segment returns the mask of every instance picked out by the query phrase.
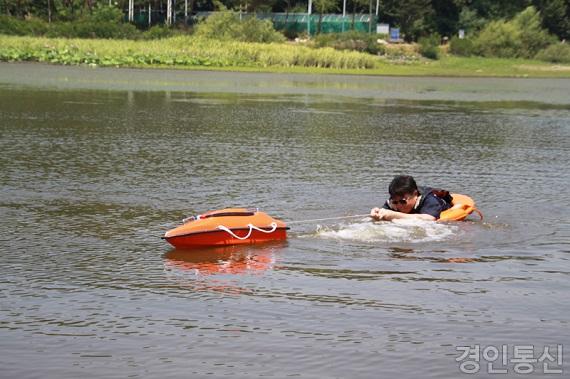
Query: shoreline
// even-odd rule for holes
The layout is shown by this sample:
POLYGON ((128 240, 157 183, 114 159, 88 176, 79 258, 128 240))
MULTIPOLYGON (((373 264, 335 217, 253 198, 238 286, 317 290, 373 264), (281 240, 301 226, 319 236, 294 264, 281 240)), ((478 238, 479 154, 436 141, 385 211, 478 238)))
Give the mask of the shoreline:
MULTIPOLYGON (((211 73, 215 72, 228 73, 273 74, 287 75, 328 76, 336 76, 382 78, 431 78, 456 79, 570 79, 570 66, 555 64, 546 64, 536 65, 536 70, 545 73, 541 75, 519 74, 513 75, 487 74, 483 72, 477 72, 473 74, 461 75, 450 72, 438 71, 430 73, 420 72, 411 72, 413 67, 406 67, 402 70, 386 71, 379 69, 340 69, 297 67, 259 67, 227 66, 223 67, 211 66, 158 65, 115 65, 66 64, 47 62, 24 60, 6 61, 0 60, 0 65, 32 65, 54 67, 73 67, 92 70, 103 69, 126 70, 185 72, 198 72, 211 73), (546 70, 542 65, 552 67, 546 70)), ((534 62, 525 60, 521 62, 534 62)), ((393 65, 399 67, 403 66, 393 65)))
MULTIPOLYGON (((528 64, 537 61, 520 60, 521 65, 516 65, 512 68, 521 70, 517 73, 506 74, 502 72, 490 72, 480 69, 473 71, 466 69, 448 69, 438 68, 430 70, 429 67, 419 67, 415 65, 404 65, 385 63, 387 67, 371 69, 343 69, 308 67, 283 67, 279 66, 271 67, 238 66, 174 65, 159 64, 149 65, 102 65, 79 63, 81 64, 67 64, 29 60, 18 60, 8 61, 0 60, 0 64, 32 64, 63 67, 79 67, 91 69, 104 69, 108 68, 115 69, 164 70, 198 72, 252 73, 261 74, 276 74, 338 76, 405 78, 441 78, 520 79, 570 79, 570 66, 543 62, 528 64)), ((500 60, 507 61, 506 59, 473 57, 460 59, 500 60)))

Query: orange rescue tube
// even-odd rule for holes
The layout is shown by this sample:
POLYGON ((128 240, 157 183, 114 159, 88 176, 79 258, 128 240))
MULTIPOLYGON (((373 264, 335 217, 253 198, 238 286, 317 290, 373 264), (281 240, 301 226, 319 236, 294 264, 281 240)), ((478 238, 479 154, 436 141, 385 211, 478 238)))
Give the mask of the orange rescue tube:
POLYGON ((473 199, 466 195, 458 194, 451 194, 452 198, 452 207, 442 212, 438 221, 461 221, 474 212, 478 213, 481 219, 484 219, 482 213, 475 207, 475 203, 473 199))
POLYGON ((220 246, 242 244, 252 244, 286 239, 286 232, 288 228, 284 222, 273 218, 263 212, 241 208, 227 208, 220 210, 212 211, 192 218, 184 224, 166 232, 163 238, 175 247, 181 249, 212 246, 220 246))

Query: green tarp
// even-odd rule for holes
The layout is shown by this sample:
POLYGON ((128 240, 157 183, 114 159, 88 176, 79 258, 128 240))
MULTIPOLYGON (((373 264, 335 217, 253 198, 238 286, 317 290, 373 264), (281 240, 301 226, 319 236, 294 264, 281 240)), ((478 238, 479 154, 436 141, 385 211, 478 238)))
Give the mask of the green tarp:
POLYGON ((345 16, 334 14, 324 14, 321 18, 319 14, 309 15, 305 13, 272 13, 268 14, 260 14, 256 17, 263 19, 269 19, 273 22, 275 29, 282 31, 286 31, 294 33, 301 33, 309 31, 311 35, 316 34, 319 28, 319 18, 320 20, 320 33, 338 33, 346 31, 353 30, 364 32, 369 32, 369 27, 372 32, 376 32, 376 20, 374 16, 372 18, 372 24, 369 23, 369 15, 358 14, 354 16, 350 15, 345 16))
MULTIPOLYGON (((242 14, 241 17, 245 18, 254 16, 260 19, 268 19, 272 22, 276 30, 282 31, 290 35, 305 33, 309 30, 310 35, 315 35, 319 28, 319 18, 320 20, 320 29, 321 33, 338 33, 346 31, 354 30, 362 32, 376 31, 376 17, 372 15, 372 23, 369 24, 369 14, 360 14, 343 16, 336 14, 323 14, 321 18, 319 14, 308 15, 307 13, 265 13, 261 14, 242 14)), ((143 28, 148 26, 148 11, 140 11, 134 13, 134 23, 143 28)), ((164 24, 166 17, 163 12, 152 10, 152 25, 164 24)), ((210 12, 198 12, 198 13, 188 17, 188 24, 192 25, 213 13, 210 12)), ((177 22, 183 22, 184 18, 184 14, 177 13, 176 18, 177 22)))

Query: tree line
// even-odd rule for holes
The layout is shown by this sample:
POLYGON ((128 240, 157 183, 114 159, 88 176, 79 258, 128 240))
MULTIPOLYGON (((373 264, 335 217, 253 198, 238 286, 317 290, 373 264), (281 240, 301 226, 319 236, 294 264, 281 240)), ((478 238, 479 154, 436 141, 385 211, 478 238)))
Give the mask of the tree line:
MULTIPOLYGON (((540 13, 543 27, 561 40, 566 40, 570 35, 570 2, 566 0, 312 0, 312 12, 321 14, 326 13, 370 14, 378 15, 378 21, 401 29, 401 33, 409 40, 416 40, 420 37, 436 33, 442 36, 454 36, 462 28, 468 36, 477 33, 492 21, 510 19, 528 7, 533 6, 540 13)), ((90 15, 97 6, 114 5, 126 13, 129 6, 129 0, 0 0, 0 14, 12 16, 24 19, 39 18, 49 22, 56 21, 74 21, 90 15)), ((170 2, 173 11, 179 14, 228 9, 238 11, 256 13, 278 12, 289 13, 307 13, 307 1, 285 0, 133 0, 135 12, 151 9, 165 12, 170 2)), ((179 21, 185 21, 182 16, 179 21)))

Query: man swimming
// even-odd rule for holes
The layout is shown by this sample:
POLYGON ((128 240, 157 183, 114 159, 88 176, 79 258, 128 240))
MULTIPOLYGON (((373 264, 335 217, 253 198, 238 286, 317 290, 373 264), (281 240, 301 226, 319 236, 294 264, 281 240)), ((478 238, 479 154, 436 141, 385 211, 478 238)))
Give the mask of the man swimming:
POLYGON ((447 191, 437 190, 427 187, 418 187, 412 176, 401 175, 395 177, 389 185, 389 191, 390 197, 383 206, 382 208, 373 208, 370 213, 371 217, 376 220, 412 219, 430 221, 436 221, 440 216, 441 212, 451 207, 451 197, 447 191))

